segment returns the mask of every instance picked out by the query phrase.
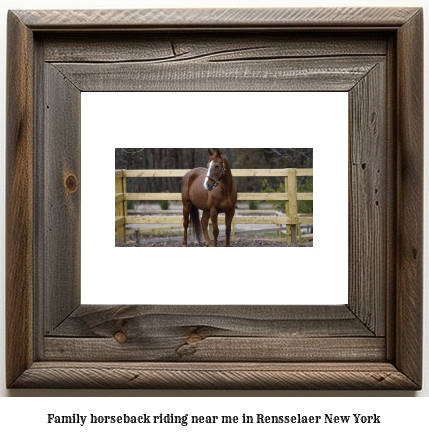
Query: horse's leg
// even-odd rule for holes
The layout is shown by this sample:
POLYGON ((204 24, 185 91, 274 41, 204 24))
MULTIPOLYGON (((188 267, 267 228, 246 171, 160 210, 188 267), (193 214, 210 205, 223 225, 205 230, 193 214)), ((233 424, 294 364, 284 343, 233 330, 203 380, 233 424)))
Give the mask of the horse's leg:
POLYGON ((184 235, 183 239, 182 244, 183 247, 187 247, 187 232, 190 220, 189 220, 191 208, 192 206, 192 202, 188 200, 184 200, 183 203, 183 218, 184 235))
POLYGON ((204 211, 203 209, 203 213, 201 221, 201 225, 203 232, 205 240, 205 243, 206 247, 210 247, 211 243, 208 232, 208 228, 210 215, 210 211, 209 209, 205 209, 204 211))
POLYGON ((232 222, 235 212, 235 206, 227 212, 225 213, 226 233, 226 242, 225 246, 228 247, 230 247, 230 243, 231 227, 232 222))
POLYGON ((218 213, 216 209, 212 208, 210 212, 210 218, 213 226, 214 246, 215 247, 219 246, 218 245, 217 242, 219 233, 218 220, 218 213))

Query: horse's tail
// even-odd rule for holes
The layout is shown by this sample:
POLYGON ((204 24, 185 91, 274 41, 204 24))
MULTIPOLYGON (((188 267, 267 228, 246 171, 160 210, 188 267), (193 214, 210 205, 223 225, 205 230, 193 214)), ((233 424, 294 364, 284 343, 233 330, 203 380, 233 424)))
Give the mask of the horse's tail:
POLYGON ((195 235, 200 245, 202 238, 202 231, 200 221, 198 208, 194 205, 192 204, 190 215, 190 221, 193 229, 194 235, 195 235))

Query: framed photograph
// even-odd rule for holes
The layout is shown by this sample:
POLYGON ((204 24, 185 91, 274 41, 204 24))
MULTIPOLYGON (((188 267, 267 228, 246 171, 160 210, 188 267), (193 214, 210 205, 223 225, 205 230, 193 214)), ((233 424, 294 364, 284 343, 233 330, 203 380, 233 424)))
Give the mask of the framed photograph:
MULTIPOLYGON (((423 219, 423 11, 418 8, 298 8, 294 9, 109 10, 10 11, 8 17, 6 179, 6 247, 7 387, 12 388, 206 389, 334 389, 421 390, 422 383, 423 219), (280 249, 270 282, 255 281, 251 290, 224 280, 219 262, 224 253, 237 257, 238 249, 205 250, 211 281, 192 283, 192 266, 179 275, 172 263, 158 258, 159 281, 151 280, 155 263, 146 259, 133 268, 104 266, 103 241, 91 256, 85 256, 88 243, 84 217, 109 223, 107 232, 88 236, 95 242, 105 238, 114 250, 134 251, 113 245, 113 149, 96 135, 91 144, 84 141, 83 128, 94 123, 85 116, 85 93, 99 93, 109 100, 121 92, 156 96, 227 93, 229 100, 243 94, 272 95, 340 93, 347 94, 347 160, 338 166, 315 159, 314 170, 334 175, 331 184, 320 193, 325 205, 314 213, 330 217, 329 226, 334 229, 336 190, 347 186, 347 235, 335 234, 322 245, 323 228, 318 227, 314 248, 299 249, 302 253, 329 252, 339 239, 348 241, 344 264, 327 255, 307 274, 317 276, 312 290, 317 294, 328 293, 337 274, 347 278, 342 285, 347 302, 336 304, 311 301, 306 304, 275 303, 267 295, 300 292, 300 284, 286 275, 289 248, 280 249), (97 281, 104 274, 134 277, 140 303, 121 302, 122 288, 97 281), (164 297, 164 291, 182 279, 214 297, 208 301, 164 297), (90 286, 100 295, 108 291, 118 297, 117 303, 84 302, 82 290, 90 286), (88 147, 110 157, 109 164, 101 165, 86 154, 88 147), (216 290, 240 296, 233 303, 216 300, 216 290), (96 201, 101 191, 110 192, 109 206, 96 201), (91 196, 95 199, 90 207, 82 200, 91 196), (260 293, 261 302, 250 297, 260 293)), ((160 139, 180 119, 176 137, 192 138, 194 117, 185 118, 176 111, 160 112, 159 147, 170 146, 160 139)), ((258 273, 258 258, 245 263, 238 258, 229 261, 243 277, 258 273)), ((202 148, 229 123, 217 122, 197 146, 202 148)), ((201 250, 172 248, 182 259, 201 250)), ((320 148, 321 155, 337 154, 329 141, 320 148)), ((120 125, 126 133, 135 122, 131 115, 120 125)), ((317 115, 302 130, 317 129, 317 115)), ((158 248, 140 248, 139 253, 157 253, 158 248)), ((291 204, 291 191, 280 197, 291 204)), ((114 147, 140 147, 126 143, 114 147)))

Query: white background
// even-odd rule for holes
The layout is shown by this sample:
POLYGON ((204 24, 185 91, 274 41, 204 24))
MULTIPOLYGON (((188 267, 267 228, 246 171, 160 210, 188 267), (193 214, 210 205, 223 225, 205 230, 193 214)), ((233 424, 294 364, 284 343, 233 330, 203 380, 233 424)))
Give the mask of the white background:
MULTIPOLYGON (((17 396, 17 398, 0 398, 0 429, 12 432, 26 431, 33 434, 79 434, 79 429, 73 426, 48 429, 45 423, 47 413, 87 413, 111 412, 120 413, 149 410, 154 411, 161 409, 179 413, 182 407, 192 408, 195 413, 208 413, 227 410, 231 414, 239 414, 245 409, 269 411, 275 413, 284 412, 323 413, 328 409, 336 413, 355 413, 365 409, 374 413, 385 413, 387 426, 343 427, 316 427, 319 434, 342 434, 360 435, 364 432, 369 435, 392 434, 402 431, 424 431, 427 425, 428 396, 429 388, 425 379, 422 392, 342 392, 312 391, 306 392, 284 391, 146 391, 30 390, 6 391, 4 380, 4 358, 0 357, 0 396, 17 396), (84 397, 123 396, 128 398, 114 399, 84 397), (42 396, 48 398, 28 399, 20 397, 42 396), (324 398, 289 398, 314 396, 324 398), (425 397, 417 400, 404 397, 425 397), (156 396, 174 398, 151 398, 156 396), (178 399, 173 396, 188 397, 178 399), (233 396, 248 397, 238 399, 233 396), (71 399, 75 396, 83 397, 71 399)), ((153 7, 194 7, 209 6, 238 7, 327 6, 425 6, 428 1, 384 0, 349 0, 322 2, 313 1, 271 0, 267 1, 259 0, 227 0, 199 2, 195 0, 167 0, 163 1, 147 0, 76 0, 60 2, 56 0, 5 0, 0 4, 1 20, 1 36, 0 55, 2 66, 0 70, 1 83, 0 98, 5 109, 5 59, 6 9, 59 8, 130 8, 153 7)), ((272 428, 264 427, 247 430, 247 434, 260 434, 261 430, 273 434, 308 434, 309 428, 281 427, 272 428)), ((425 283, 425 376, 428 376, 429 340, 427 300, 428 290, 425 283)), ((0 355, 4 357, 4 321, 0 325, 0 355)), ((0 319, 4 320, 4 287, 1 287, 0 319)), ((117 434, 121 427, 103 427, 103 434, 117 434)), ((0 280, 4 284, 4 249, 0 254, 1 259, 0 280)), ((0 206, 0 229, 4 229, 4 202, 0 206)), ((204 429, 208 433, 227 433, 227 429, 216 427, 212 430, 204 429)), ((143 434, 142 428, 126 429, 129 434, 143 434)), ((425 36, 425 59, 429 58, 429 41, 425 36)), ((0 174, 4 174, 4 155, 0 154, 0 174)), ((0 133, 4 138, 4 115, 0 120, 0 133)), ((4 248, 4 230, 0 235, 0 245, 4 248)), ((4 179, 0 179, 0 191, 4 194, 4 179)), ((237 432, 236 428, 230 427, 228 433, 237 432)), ((427 168, 428 161, 426 156, 425 163, 427 168)))
MULTIPOLYGON (((344 92, 320 93, 208 93, 82 93, 82 304, 347 304, 348 298, 348 94, 344 92), (206 147, 236 147, 249 148, 272 147, 314 148, 314 217, 315 239, 313 248, 247 247, 212 250, 187 250, 175 247, 143 247, 137 250, 115 247, 112 227, 114 212, 114 148, 121 147, 206 147)), ((198 166, 205 166, 205 160, 198 166)))

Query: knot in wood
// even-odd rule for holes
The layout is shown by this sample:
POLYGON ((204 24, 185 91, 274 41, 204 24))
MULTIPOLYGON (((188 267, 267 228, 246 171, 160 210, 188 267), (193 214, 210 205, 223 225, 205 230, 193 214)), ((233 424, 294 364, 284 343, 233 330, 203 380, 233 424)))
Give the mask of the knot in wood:
POLYGON ((117 331, 114 335, 114 339, 119 343, 123 343, 127 342, 128 338, 126 334, 125 333, 121 331, 117 331))
POLYGON ((187 338, 185 343, 189 345, 196 343, 202 340, 203 339, 202 336, 199 335, 195 333, 193 333, 187 338))
POLYGON ((73 193, 77 191, 78 187, 78 182, 76 176, 72 174, 70 174, 66 176, 65 181, 65 186, 68 193, 73 193))

